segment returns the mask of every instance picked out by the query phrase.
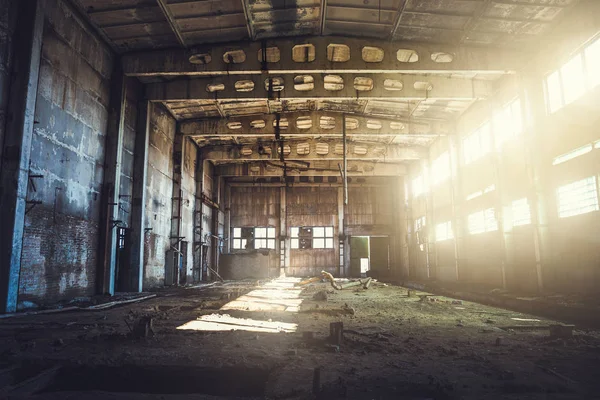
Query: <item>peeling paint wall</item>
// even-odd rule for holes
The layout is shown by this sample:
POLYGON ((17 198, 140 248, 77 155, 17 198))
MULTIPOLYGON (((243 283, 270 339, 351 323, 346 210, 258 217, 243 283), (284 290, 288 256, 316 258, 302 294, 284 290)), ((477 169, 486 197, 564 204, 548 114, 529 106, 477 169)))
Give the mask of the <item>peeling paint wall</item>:
MULTIPOLYGON (((16 19, 16 2, 9 0, 0 0, 0 144, 4 142, 4 132, 6 121, 6 115, 8 104, 9 79, 12 62, 12 45, 13 47, 12 37, 14 32, 16 19)), ((2 156, 3 146, 0 145, 0 160, 2 156)))
POLYGON ((173 154, 174 138, 176 130, 176 121, 161 105, 155 104, 152 108, 148 156, 146 207, 146 219, 144 227, 152 229, 145 234, 144 275, 144 289, 163 286, 165 274, 165 255, 170 246, 172 199, 173 178, 173 154))
POLYGON ((182 192, 182 196, 181 235, 187 243, 186 262, 186 283, 193 283, 193 268, 194 262, 193 258, 194 232, 194 219, 196 186, 196 175, 197 149, 194 143, 190 140, 184 140, 183 144, 181 188, 182 192))
POLYGON ((70 8, 60 0, 47 9, 35 118, 36 122, 31 149, 31 173, 43 177, 30 179, 27 201, 40 201, 26 214, 20 283, 19 300, 21 307, 30 303, 48 303, 94 294, 100 197, 103 176, 104 148, 108 113, 107 113, 113 58, 109 50, 87 27, 74 16, 70 8))

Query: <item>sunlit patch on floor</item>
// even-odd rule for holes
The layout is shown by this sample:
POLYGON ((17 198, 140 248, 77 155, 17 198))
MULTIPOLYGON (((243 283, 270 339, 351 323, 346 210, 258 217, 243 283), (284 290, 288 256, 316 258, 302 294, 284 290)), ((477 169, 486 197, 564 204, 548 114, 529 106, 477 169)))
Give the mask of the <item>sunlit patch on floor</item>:
POLYGON ((197 320, 191 321, 177 328, 179 330, 215 331, 222 331, 241 330, 246 331, 268 333, 291 332, 295 332, 297 328, 297 324, 293 323, 287 323, 275 321, 263 321, 251 319, 236 318, 226 314, 222 315, 216 314, 202 316, 197 320))
MULTIPOLYGON (((279 278, 265 284, 260 288, 252 291, 224 305, 220 310, 266 311, 298 312, 302 301, 299 297, 303 289, 298 289, 294 286, 301 279, 291 278, 279 278)), ((176 329, 181 330, 216 331, 242 330, 247 331, 268 333, 289 332, 295 332, 298 324, 275 321, 265 321, 242 318, 236 318, 229 315, 212 314, 202 316, 196 320, 185 323, 176 329)))

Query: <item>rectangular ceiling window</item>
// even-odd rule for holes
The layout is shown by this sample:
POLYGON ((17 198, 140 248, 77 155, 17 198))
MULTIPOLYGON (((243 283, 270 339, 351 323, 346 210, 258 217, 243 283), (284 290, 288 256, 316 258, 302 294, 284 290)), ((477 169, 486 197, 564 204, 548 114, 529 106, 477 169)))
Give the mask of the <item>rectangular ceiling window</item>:
POLYGON ((496 231, 498 228, 498 223, 495 214, 494 208, 490 208, 473 213, 468 216, 468 227, 469 233, 474 234, 496 231))
POLYGON ((275 228, 271 227, 245 227, 241 228, 233 228, 233 250, 246 249, 275 249, 275 241, 276 237, 275 232, 275 228))
POLYGON ((441 241, 449 240, 454 238, 453 234, 451 221, 446 221, 448 222, 441 223, 437 225, 436 226, 435 232, 436 236, 436 241, 440 242, 441 241))
POLYGON ((442 183, 450 177, 450 172, 451 168, 450 163, 449 152, 447 151, 437 157, 432 163, 431 168, 432 179, 432 184, 435 185, 442 183))
POLYGON ((523 126, 524 126, 521 108, 521 104, 520 99, 517 98, 507 104, 495 113, 494 118, 494 135, 496 148, 500 149, 502 147, 503 143, 517 136, 523 132, 523 126))
POLYGON ((586 68, 588 75, 588 79, 591 89, 599 85, 600 85, 600 38, 598 38, 588 46, 585 50, 585 54, 586 68))
POLYGON ((591 152, 593 148, 592 144, 588 144, 588 145, 581 147, 559 156, 555 157, 553 161, 553 165, 558 165, 566 162, 583 155, 591 152))
POLYGON ((597 183, 595 175, 587 178, 559 187, 557 191, 558 209, 559 217, 563 218, 587 213, 599 210, 597 187, 597 183))
POLYGON ((489 121, 463 140, 463 151, 465 164, 468 164, 480 158, 491 150, 491 129, 489 121))
POLYGON ((582 53, 579 53, 572 58, 560 69, 563 89, 565 105, 571 103, 581 97, 585 92, 585 77, 583 65, 583 58, 582 53))
POLYGON ((291 249, 334 249, 334 227, 291 227, 291 249))
POLYGON ((529 204, 527 198, 521 198, 523 199, 516 200, 512 202, 512 216, 513 226, 518 226, 527 225, 531 224, 531 213, 529 204))

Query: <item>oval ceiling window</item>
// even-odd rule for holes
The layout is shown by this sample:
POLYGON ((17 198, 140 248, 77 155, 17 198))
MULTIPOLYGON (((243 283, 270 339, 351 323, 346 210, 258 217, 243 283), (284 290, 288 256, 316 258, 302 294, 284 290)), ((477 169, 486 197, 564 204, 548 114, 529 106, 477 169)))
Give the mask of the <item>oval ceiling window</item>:
POLYGON ((368 151, 368 150, 367 146, 363 145, 355 145, 353 150, 354 154, 359 155, 366 155, 368 151))
POLYGON ((376 147, 372 148, 372 151, 374 155, 379 155, 379 156, 387 154, 386 153, 386 148, 383 146, 374 146, 376 147))
POLYGON ((251 92, 254 88, 255 85, 253 81, 249 80, 241 80, 236 82, 235 83, 235 90, 239 92, 251 92))
POLYGON ((354 82, 354 87, 356 91, 370 91, 372 90, 374 85, 373 83, 373 79, 365 77, 355 77, 354 82))
POLYGON ((376 120, 367 120, 367 124, 366 124, 368 129, 372 129, 377 130, 382 128, 382 125, 380 121, 376 120))
POLYGON ((210 54, 206 53, 201 53, 203 54, 194 54, 189 57, 189 62, 192 64, 201 65, 205 65, 211 62, 212 58, 210 54))
POLYGON ((342 77, 338 75, 326 75, 324 78, 324 86, 325 90, 332 91, 339 91, 343 89, 344 87, 344 82, 342 77))
POLYGON ((398 61, 406 63, 414 63, 418 61, 419 61, 419 57, 418 53, 414 50, 406 49, 399 49, 397 52, 396 56, 398 61))
POLYGON ((328 154, 329 152, 329 146, 327 143, 319 142, 316 146, 316 153, 317 155, 321 155, 323 156, 328 154))
POLYGON ((302 63, 303 62, 311 62, 315 60, 316 54, 315 46, 311 44, 302 44, 296 45, 292 48, 292 58, 294 62, 302 63))
MULTIPOLYGON (((289 123, 287 118, 281 118, 279 121, 279 125, 280 129, 288 129, 289 123)), ((277 120, 274 120, 273 123, 273 124, 274 129, 277 125, 277 120)))
POLYGON ((270 90, 275 92, 284 90, 284 79, 281 77, 270 77, 265 79, 265 90, 270 91, 270 90))
POLYGON ((350 50, 349 46, 342 44, 329 44, 327 47, 327 59, 331 62, 346 62, 350 60, 350 50))
POLYGON ((283 154, 285 155, 289 155, 291 152, 291 146, 289 145, 284 145, 283 148, 283 154))
POLYGON ((418 81, 413 84, 415 90, 418 90, 431 91, 433 88, 432 84, 428 82, 424 81, 418 81))
POLYGON ((309 91, 314 89, 314 78, 310 75, 299 75, 294 77, 294 89, 298 91, 309 91))
POLYGON ((376 47, 366 46, 362 48, 362 57, 363 61, 371 63, 374 63, 383 61, 384 57, 384 51, 382 48, 376 47))
POLYGON ((266 124, 264 120, 253 120, 255 121, 251 121, 250 126, 251 128, 256 129, 260 129, 265 128, 266 124))
POLYGON ((302 142, 304 143, 299 143, 298 142, 296 151, 298 155, 308 155, 310 152, 310 144, 306 142, 302 142))
POLYGON ((249 147, 243 147, 240 151, 240 155, 245 156, 249 156, 253 154, 253 150, 249 147))
POLYGON ((222 84, 208 84, 206 87, 206 91, 210 93, 219 92, 217 91, 222 91, 225 89, 225 85, 221 83, 222 84))
POLYGON ((228 129, 233 130, 237 130, 242 128, 242 123, 240 122, 228 122, 227 125, 228 129))
POLYGON ((310 116, 303 116, 297 118, 296 123, 298 129, 308 129, 312 128, 312 120, 310 116))
MULTIPOLYGON (((276 63, 280 61, 280 51, 278 47, 268 47, 264 49, 264 53, 266 56, 266 62, 269 63, 276 63)), ((258 50, 258 60, 259 62, 263 62, 263 50, 262 48, 258 50)))
POLYGON ((231 50, 233 51, 228 51, 223 54, 223 60, 225 63, 232 64, 238 64, 243 63, 246 59, 246 55, 244 51, 242 50, 231 50))
POLYGON ((431 54, 431 60, 437 63, 451 63, 453 60, 453 55, 448 53, 442 52, 435 52, 431 54))
POLYGON ((320 128, 325 130, 334 129, 336 125, 335 120, 335 118, 330 116, 321 116, 319 126, 320 124, 320 128))
POLYGON ((393 130, 402 130, 406 127, 405 126, 403 123, 399 122, 390 122, 390 128, 393 130))
POLYGON ((343 144, 339 143, 335 145, 334 149, 334 153, 337 155, 343 155, 343 144))
POLYGON ((403 89, 403 82, 398 80, 390 79, 385 79, 384 82, 384 89, 391 91, 399 91, 403 89))
POLYGON ((359 123, 358 119, 352 118, 346 118, 345 123, 347 131, 348 130, 353 130, 358 129, 359 125, 359 123))

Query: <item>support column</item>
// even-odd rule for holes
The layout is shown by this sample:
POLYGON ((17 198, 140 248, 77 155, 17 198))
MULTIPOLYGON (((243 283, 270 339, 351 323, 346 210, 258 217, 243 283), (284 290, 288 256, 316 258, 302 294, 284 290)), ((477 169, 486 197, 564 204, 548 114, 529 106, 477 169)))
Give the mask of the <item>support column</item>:
POLYGON ((407 240, 408 232, 407 220, 408 216, 407 213, 405 176, 399 176, 397 179, 397 199, 396 204, 397 226, 396 233, 397 231, 395 262, 396 267, 392 274, 393 278, 407 278, 409 273, 409 267, 408 244, 407 240))
POLYGON ((463 211, 464 197, 462 193, 462 175, 460 165, 460 155, 461 147, 460 138, 457 133, 448 137, 450 161, 451 165, 451 191, 452 211, 453 217, 452 224, 454 240, 455 265, 456 281, 459 281, 461 276, 461 269, 466 259, 466 249, 465 240, 466 236, 465 221, 463 211))
POLYGON ((134 178, 132 192, 131 227, 131 274, 130 291, 141 292, 143 289, 144 265, 144 251, 146 230, 145 221, 146 187, 147 177, 148 151, 150 131, 150 123, 152 112, 152 106, 150 102, 145 101, 138 104, 138 110, 137 125, 134 149, 133 172, 134 178))
POLYGON ((290 236, 288 233, 287 218, 287 186, 280 187, 280 225, 279 229, 280 243, 280 276, 286 276, 285 268, 289 266, 290 256, 291 241, 290 236))
POLYGON ((17 307, 22 246, 32 138, 33 133, 44 26, 44 15, 43 2, 39 0, 21 0, 18 5, 18 21, 14 37, 14 56, 9 93, 9 102, 4 142, 0 167, 0 238, 0 309, 0 313, 15 312, 17 307))
POLYGON ((346 244, 345 225, 345 220, 344 216, 345 210, 345 193, 346 187, 339 187, 337 196, 338 208, 338 234, 339 264, 339 276, 344 277, 348 276, 346 257, 347 252, 349 255, 349 248, 346 244))
POLYGON ((547 180, 545 174, 549 166, 542 157, 543 151, 539 150, 540 144, 544 142, 544 121, 546 117, 543 81, 540 74, 535 71, 530 71, 521 77, 519 82, 522 111, 526 118, 525 129, 525 138, 524 142, 528 175, 531 189, 528 196, 528 200, 530 207, 533 230, 533 238, 535 250, 537 290, 541 292, 544 288, 544 271, 547 267, 551 248, 548 229, 549 215, 549 204, 552 198, 550 192, 547 188, 547 180))
POLYGON ((116 228, 119 223, 118 219, 119 209, 119 195, 124 128, 126 93, 126 78, 120 69, 120 62, 116 61, 112 79, 109 114, 105 152, 104 181, 102 193, 100 238, 97 280, 97 289, 98 293, 114 295, 115 289, 115 277, 116 255, 117 235, 116 228))
POLYGON ((225 212, 224 229, 224 252, 229 253, 231 249, 231 237, 230 239, 231 231, 231 186, 224 181, 225 188, 224 186, 224 208, 225 212))
POLYGON ((433 203, 433 189, 431 175, 431 163, 430 156, 426 159, 422 159, 422 173, 428 189, 428 191, 425 196, 426 218, 426 241, 425 246, 426 260, 427 278, 429 279, 436 276, 436 271, 432 270, 432 264, 436 269, 437 267, 435 259, 436 252, 434 247, 432 250, 432 239, 435 233, 435 219, 433 203))

